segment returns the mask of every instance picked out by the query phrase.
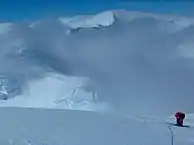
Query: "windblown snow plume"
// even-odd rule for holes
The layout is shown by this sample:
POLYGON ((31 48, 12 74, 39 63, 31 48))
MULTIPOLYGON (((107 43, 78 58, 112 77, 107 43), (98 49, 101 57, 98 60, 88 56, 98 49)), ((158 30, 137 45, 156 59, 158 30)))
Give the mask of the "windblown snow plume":
MULTIPOLYGON (((104 12, 93 16, 81 16, 70 18, 65 18, 61 17, 48 19, 39 20, 36 22, 23 22, 11 25, 1 26, 0 41, 1 46, 0 61, 1 83, 1 97, 3 100, 0 105, 17 104, 16 98, 24 98, 25 102, 30 100, 33 102, 21 104, 20 100, 19 106, 41 107, 52 106, 52 102, 61 106, 60 102, 67 102, 63 100, 68 93, 73 91, 78 85, 74 82, 71 89, 67 94, 63 91, 62 95, 58 92, 61 85, 68 88, 71 81, 88 78, 92 83, 93 94, 91 93, 88 101, 88 92, 79 94, 83 96, 82 101, 91 102, 98 106, 98 103, 94 103, 97 98, 97 102, 104 103, 103 108, 112 108, 120 113, 124 113, 147 115, 145 114, 162 115, 168 115, 176 110, 193 111, 194 79, 194 56, 193 52, 194 26, 194 20, 190 18, 178 16, 150 14, 135 12, 129 12, 121 10, 104 12), (60 79, 59 84, 54 83, 56 79, 53 77, 53 85, 46 86, 47 81, 41 85, 39 83, 46 79, 50 79, 50 76, 47 78, 47 73, 58 74, 69 79, 60 79), (27 95, 30 90, 32 92, 27 95)), ((69 108, 81 109, 79 105, 74 105, 69 108)), ((94 108, 91 104, 89 108, 94 108)), ((76 98, 80 97, 78 93, 76 98)))

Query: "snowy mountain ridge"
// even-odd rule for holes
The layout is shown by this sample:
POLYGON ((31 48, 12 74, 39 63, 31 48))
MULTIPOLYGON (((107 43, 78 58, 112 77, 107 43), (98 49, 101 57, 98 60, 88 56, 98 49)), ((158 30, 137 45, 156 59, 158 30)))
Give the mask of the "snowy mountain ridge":
POLYGON ((114 22, 114 15, 111 11, 107 11, 107 12, 100 13, 95 15, 89 16, 78 16, 71 18, 59 18, 59 21, 64 24, 69 26, 69 27, 74 29, 79 28, 89 28, 93 27, 93 28, 102 26, 104 27, 111 26, 114 22))
POLYGON ((175 24, 180 26, 181 27, 188 27, 194 24, 194 19, 192 18, 188 18, 183 16, 167 15, 157 14, 141 12, 130 11, 122 10, 114 10, 110 11, 106 11, 95 15, 86 16, 88 15, 77 16, 70 18, 62 18, 64 17, 59 18, 59 21, 73 29, 80 28, 94 28, 102 26, 103 27, 107 27, 113 25, 115 21, 119 20, 120 21, 130 22, 136 19, 151 18, 158 20, 166 21, 170 23, 175 23, 175 24))

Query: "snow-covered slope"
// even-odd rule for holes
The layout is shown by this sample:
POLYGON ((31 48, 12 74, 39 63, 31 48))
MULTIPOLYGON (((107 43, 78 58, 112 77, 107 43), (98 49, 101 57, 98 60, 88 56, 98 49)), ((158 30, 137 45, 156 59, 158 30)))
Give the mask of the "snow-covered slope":
MULTIPOLYGON (((138 145, 142 144, 147 145, 171 145, 172 135, 167 125, 163 122, 153 122, 149 120, 134 118, 129 119, 121 117, 104 114, 90 113, 89 112, 77 111, 52 110, 38 109, 29 109, 7 108, 0 108, 1 120, 0 127, 2 132, 0 138, 0 144, 5 145, 41 145, 45 144, 50 145, 62 145, 66 144, 71 145, 92 145, 105 145, 109 144, 114 145, 138 145)), ((173 133, 173 141, 175 145, 189 144, 189 145, 193 143, 193 137, 194 133, 192 129, 184 128, 179 128, 171 126, 173 133)))
POLYGON ((137 145, 142 144, 153 145, 157 144, 158 145, 170 144, 170 133, 165 125, 155 126, 157 125, 150 126, 143 123, 130 120, 103 115, 78 111, 79 112, 69 111, 41 110, 33 109, 22 109, 10 108, 5 109, 1 108, 0 110, 1 116, 1 122, 0 126, 3 133, 0 137, 0 143, 6 145, 13 145, 11 144, 20 145, 28 145, 26 144, 35 145, 40 145, 44 144, 53 145, 62 145, 66 144, 71 145, 76 145, 80 144, 89 145, 105 145, 109 144, 113 145, 130 144, 137 145))
MULTIPOLYGON (((65 18, 61 16, 56 18, 38 20, 34 22, 28 22, 13 24, 4 23, 0 24, 0 116, 1 120, 0 127, 1 131, 0 140, 0 144, 5 145, 99 145, 172 145, 172 141, 177 145, 192 145, 194 141, 193 138, 194 133, 192 128, 180 128, 168 125, 175 122, 174 117, 169 116, 176 111, 193 112, 194 79, 193 44, 194 33, 193 18, 181 16, 163 15, 116 10, 103 12, 95 15, 85 16, 78 16, 71 18, 65 18)), ((186 115, 185 124, 187 125, 194 126, 193 114, 186 115)))

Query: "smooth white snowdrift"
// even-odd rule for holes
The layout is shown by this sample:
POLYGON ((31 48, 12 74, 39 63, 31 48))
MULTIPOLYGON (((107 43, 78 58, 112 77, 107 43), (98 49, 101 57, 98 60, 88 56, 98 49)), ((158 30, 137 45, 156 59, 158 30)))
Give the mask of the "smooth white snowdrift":
POLYGON ((114 15, 111 11, 107 11, 107 12, 100 13, 95 15, 87 16, 78 16, 71 18, 59 18, 59 19, 63 24, 67 25, 72 28, 74 29, 79 28, 90 28, 94 27, 93 28, 101 26, 111 26, 114 22, 114 15))

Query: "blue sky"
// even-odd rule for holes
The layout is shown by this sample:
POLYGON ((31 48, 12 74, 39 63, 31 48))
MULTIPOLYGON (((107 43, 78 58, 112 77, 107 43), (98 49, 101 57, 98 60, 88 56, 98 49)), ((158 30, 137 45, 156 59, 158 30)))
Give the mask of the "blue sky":
POLYGON ((166 0, 154 1, 148 0, 150 1, 142 1, 144 0, 139 1, 115 0, 0 0, 0 21, 15 21, 29 19, 35 19, 48 16, 63 15, 72 15, 88 13, 94 13, 105 10, 116 9, 125 9, 130 10, 151 12, 164 13, 172 13, 176 14, 189 15, 193 16, 194 14, 194 0, 193 1, 188 1, 182 0, 185 2, 184 3, 180 0, 176 2, 172 0, 168 1, 166 0))

